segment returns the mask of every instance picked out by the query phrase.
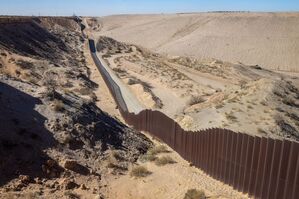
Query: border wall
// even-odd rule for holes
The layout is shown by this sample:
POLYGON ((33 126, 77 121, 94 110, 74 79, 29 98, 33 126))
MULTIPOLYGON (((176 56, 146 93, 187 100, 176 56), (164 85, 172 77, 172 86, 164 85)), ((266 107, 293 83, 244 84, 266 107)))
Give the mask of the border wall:
POLYGON ((181 155, 183 158, 204 171, 210 176, 231 186, 240 192, 247 193, 250 197, 266 199, 299 199, 299 143, 292 141, 253 136, 225 129, 215 128, 197 131, 196 132, 183 130, 178 123, 161 112, 150 110, 144 110, 137 114, 129 112, 118 85, 114 82, 99 60, 96 54, 96 47, 93 40, 89 40, 89 43, 92 57, 117 104, 120 112, 127 124, 131 125, 136 129, 140 131, 145 131, 158 138, 164 142, 181 155))

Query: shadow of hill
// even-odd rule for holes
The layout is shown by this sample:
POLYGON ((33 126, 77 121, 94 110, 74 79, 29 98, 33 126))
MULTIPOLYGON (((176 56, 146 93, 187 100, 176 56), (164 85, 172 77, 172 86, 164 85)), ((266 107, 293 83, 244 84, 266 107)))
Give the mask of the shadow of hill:
POLYGON ((44 28, 37 23, 32 21, 33 22, 22 23, 2 24, 0 27, 0 44, 9 50, 11 50, 16 53, 22 55, 30 55, 49 59, 53 60, 56 59, 61 58, 61 51, 67 51, 68 49, 67 47, 61 39, 54 35, 44 28))
POLYGON ((52 134, 44 127, 45 118, 36 111, 34 109, 36 105, 42 103, 40 100, 29 95, 6 84, 0 82, 0 139, 0 186, 7 183, 10 180, 20 175, 29 175, 33 177, 42 176, 42 165, 46 160, 50 159, 42 150, 50 147, 56 144, 52 134))

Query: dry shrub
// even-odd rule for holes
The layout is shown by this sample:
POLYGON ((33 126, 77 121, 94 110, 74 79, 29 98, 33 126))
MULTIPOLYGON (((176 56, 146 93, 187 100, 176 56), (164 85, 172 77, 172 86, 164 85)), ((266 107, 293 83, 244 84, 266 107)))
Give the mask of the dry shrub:
POLYGON ((295 113, 286 113, 287 116, 296 121, 299 121, 299 115, 298 115, 295 113))
POLYGON ((107 167, 110 168, 116 169, 119 170, 124 170, 122 171, 128 170, 128 164, 126 162, 122 162, 125 160, 124 154, 119 151, 112 151, 112 152, 109 157, 107 161, 107 167))
POLYGON ((140 161, 143 162, 151 161, 151 162, 156 160, 157 158, 155 155, 151 154, 145 154, 140 157, 140 161))
POLYGON ((93 93, 92 89, 91 89, 87 87, 82 87, 84 88, 81 88, 77 90, 76 91, 82 95, 87 96, 91 96, 93 93))
POLYGON ((203 97, 197 96, 192 96, 188 103, 190 106, 201 103, 205 102, 205 99, 201 98, 203 97))
POLYGON ((267 135, 267 133, 264 129, 260 128, 257 129, 258 133, 259 133, 263 135, 267 135))
POLYGON ((299 103, 297 103, 294 99, 289 96, 285 97, 282 101, 283 103, 292 107, 299 107, 299 103))
POLYGON ((54 100, 53 104, 54 106, 54 110, 57 112, 62 112, 66 109, 64 107, 64 103, 60 100, 54 100))
POLYGON ((141 177, 145 177, 151 174, 151 173, 146 167, 142 166, 135 166, 132 170, 130 174, 131 174, 131 176, 140 178, 141 177))
POLYGON ((20 59, 21 60, 19 60, 15 63, 23 69, 32 69, 34 66, 35 65, 31 62, 20 59))
POLYGON ((107 167, 110 168, 116 168, 118 164, 117 160, 113 158, 110 157, 107 161, 107 167))
POLYGON ((166 146, 162 145, 158 145, 160 146, 156 146, 152 148, 148 151, 148 154, 155 155, 159 154, 160 153, 166 153, 170 152, 168 151, 166 146))
POLYGON ((126 71, 120 68, 113 68, 113 72, 114 71, 118 73, 126 73, 126 71))
POLYGON ((206 197, 205 192, 202 190, 193 189, 189 189, 186 194, 185 193, 184 199, 205 199, 206 197))
POLYGON ((254 108, 250 105, 248 105, 247 107, 248 109, 252 109, 254 108))
POLYGON ((125 160, 124 154, 120 151, 112 151, 112 157, 116 159, 117 160, 125 160))
POLYGON ((237 117, 232 114, 234 113, 231 112, 229 113, 225 113, 227 120, 232 121, 237 121, 237 117))
POLYGON ((172 164, 177 163, 173 160, 174 159, 169 156, 164 156, 160 158, 158 158, 155 160, 155 164, 159 166, 163 166, 167 164, 172 164))
POLYGON ((129 79, 128 81, 128 85, 134 85, 139 83, 137 80, 133 79, 129 79))
POLYGON ((224 104, 222 103, 219 104, 214 107, 217 109, 219 109, 224 107, 224 104))
POLYGON ((80 195, 77 194, 70 191, 67 191, 63 194, 70 199, 80 199, 81 198, 80 195))

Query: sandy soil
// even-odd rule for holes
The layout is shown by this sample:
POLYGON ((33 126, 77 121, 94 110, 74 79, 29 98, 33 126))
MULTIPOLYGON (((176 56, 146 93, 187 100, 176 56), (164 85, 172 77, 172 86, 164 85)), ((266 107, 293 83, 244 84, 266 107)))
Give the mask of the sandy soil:
MULTIPOLYGON (((157 199, 161 198, 166 199, 182 199, 187 191, 187 190, 192 189, 204 190, 207 197, 216 199, 248 198, 248 196, 234 190, 229 186, 222 183, 210 177, 202 171, 192 166, 186 161, 184 160, 175 152, 172 149, 168 148, 169 152, 160 154, 157 157, 169 156, 177 163, 158 166, 153 162, 138 161, 138 165, 146 167, 151 173, 150 175, 144 178, 138 178, 127 175, 121 176, 116 179, 107 179, 109 189, 107 194, 108 198, 131 199, 157 199)), ((150 137, 157 147, 162 144, 150 137)))
POLYGON ((214 58, 231 62, 241 62, 248 65, 255 65, 257 64, 269 69, 293 71, 298 71, 299 60, 297 55, 299 52, 299 13, 200 13, 196 14, 130 15, 125 15, 102 17, 92 23, 98 24, 94 30, 100 35, 112 37, 118 40, 141 45, 156 52, 184 56, 190 56, 198 58, 214 58))

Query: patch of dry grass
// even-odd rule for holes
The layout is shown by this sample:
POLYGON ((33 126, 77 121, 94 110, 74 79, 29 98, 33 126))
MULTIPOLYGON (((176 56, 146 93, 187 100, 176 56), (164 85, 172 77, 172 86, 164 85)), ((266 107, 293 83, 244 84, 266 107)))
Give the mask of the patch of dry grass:
POLYGON ((184 199, 206 199, 206 196, 204 191, 202 190, 193 189, 189 189, 186 194, 185 193, 184 199))
POLYGON ((156 160, 157 158, 155 155, 151 154, 145 154, 140 157, 140 161, 143 162, 151 161, 151 162, 156 160))
POLYGON ((172 164, 176 163, 173 159, 172 157, 168 156, 165 156, 158 158, 155 160, 155 164, 159 166, 163 166, 167 164, 172 164))
POLYGON ((248 105, 247 107, 248 109, 252 109, 254 108, 250 105, 248 105))
POLYGON ((160 146, 156 146, 152 148, 148 151, 148 154, 155 155, 159 154, 160 153, 166 153, 170 152, 168 151, 166 146, 162 145, 158 145, 160 146))
POLYGON ((130 175, 134 177, 141 178, 141 177, 145 177, 151 174, 151 173, 146 167, 142 166, 137 166, 133 167, 131 172, 130 175))
POLYGON ((223 108, 224 106, 224 104, 222 103, 218 104, 214 107, 217 109, 223 108))
POLYGON ((79 93, 80 93, 80 94, 85 96, 89 96, 93 95, 93 93, 92 89, 91 89, 87 87, 82 87, 84 88, 81 88, 75 91, 79 93))
POLYGON ((192 96, 188 103, 190 106, 201 103, 205 102, 205 99, 201 98, 203 97, 197 96, 192 96))
POLYGON ((225 113, 226 119, 230 121, 236 122, 237 121, 237 117, 235 116, 234 115, 231 111, 230 113, 225 113))
POLYGON ((60 100, 55 100, 54 99, 53 104, 54 111, 59 112, 63 112, 65 110, 64 105, 64 103, 60 100))
POLYGON ((259 134, 263 135, 267 135, 267 132, 261 128, 258 128, 257 130, 259 134))

